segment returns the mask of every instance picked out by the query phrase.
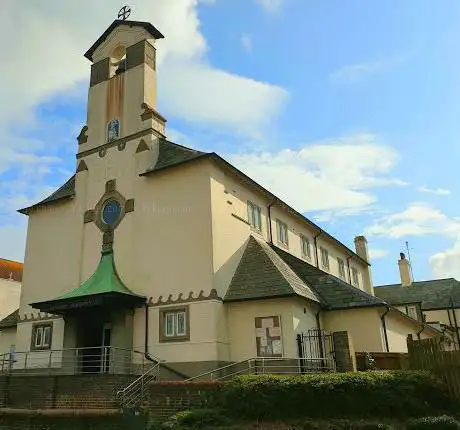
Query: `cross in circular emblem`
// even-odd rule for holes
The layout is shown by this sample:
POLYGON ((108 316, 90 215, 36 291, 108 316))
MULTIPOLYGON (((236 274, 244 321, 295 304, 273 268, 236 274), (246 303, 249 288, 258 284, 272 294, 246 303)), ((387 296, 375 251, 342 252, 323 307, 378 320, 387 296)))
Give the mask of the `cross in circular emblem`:
POLYGON ((130 7, 125 5, 119 10, 118 15, 118 19, 125 21, 130 15, 131 13, 131 9, 130 7))

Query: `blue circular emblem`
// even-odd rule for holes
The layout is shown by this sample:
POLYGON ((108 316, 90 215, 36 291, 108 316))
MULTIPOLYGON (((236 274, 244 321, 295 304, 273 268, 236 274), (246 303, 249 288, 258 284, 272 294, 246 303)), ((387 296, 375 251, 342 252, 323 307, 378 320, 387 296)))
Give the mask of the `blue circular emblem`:
POLYGON ((104 206, 102 212, 102 221, 106 224, 110 226, 114 225, 119 219, 121 215, 121 206, 119 202, 115 200, 112 199, 107 202, 104 206))

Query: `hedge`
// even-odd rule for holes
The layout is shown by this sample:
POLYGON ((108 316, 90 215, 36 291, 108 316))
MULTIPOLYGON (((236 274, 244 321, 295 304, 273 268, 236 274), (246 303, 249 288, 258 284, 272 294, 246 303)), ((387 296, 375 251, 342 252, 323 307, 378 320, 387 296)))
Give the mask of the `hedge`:
POLYGON ((429 373, 409 371, 373 371, 367 372, 324 374, 314 374, 298 376, 254 375, 239 377, 224 386, 219 397, 219 406, 227 413, 240 418, 253 419, 289 419, 306 417, 319 418, 414 417, 433 416, 451 412, 455 407, 449 399, 445 385, 429 373))

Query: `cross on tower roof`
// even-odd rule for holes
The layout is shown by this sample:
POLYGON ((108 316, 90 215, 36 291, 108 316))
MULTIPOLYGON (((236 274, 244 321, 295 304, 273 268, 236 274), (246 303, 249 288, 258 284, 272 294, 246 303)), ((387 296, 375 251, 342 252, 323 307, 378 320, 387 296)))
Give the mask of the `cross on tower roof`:
POLYGON ((131 9, 129 6, 125 5, 119 10, 118 15, 118 19, 125 21, 130 15, 131 13, 131 9))

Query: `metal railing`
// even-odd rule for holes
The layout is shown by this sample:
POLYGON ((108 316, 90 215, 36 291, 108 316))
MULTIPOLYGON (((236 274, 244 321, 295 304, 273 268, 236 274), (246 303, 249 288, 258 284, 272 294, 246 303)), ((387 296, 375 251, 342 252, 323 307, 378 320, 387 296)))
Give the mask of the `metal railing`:
POLYGON ((88 374, 103 374, 142 375, 151 367, 151 363, 145 356, 143 352, 108 346, 104 347, 74 348, 55 350, 47 350, 20 352, 12 352, 0 355, 0 375, 41 375, 48 374, 65 375, 88 374))
POLYGON ((197 381, 225 381, 241 375, 261 375, 265 374, 282 375, 298 375, 307 373, 326 372, 335 372, 335 364, 334 360, 325 358, 292 358, 284 357, 280 358, 264 357, 259 358, 253 358, 221 367, 187 379, 186 382, 197 381))
POLYGON ((118 391, 116 397, 118 402, 122 408, 137 408, 142 404, 148 385, 159 378, 160 368, 160 361, 151 362, 151 367, 137 379, 123 389, 118 391))

